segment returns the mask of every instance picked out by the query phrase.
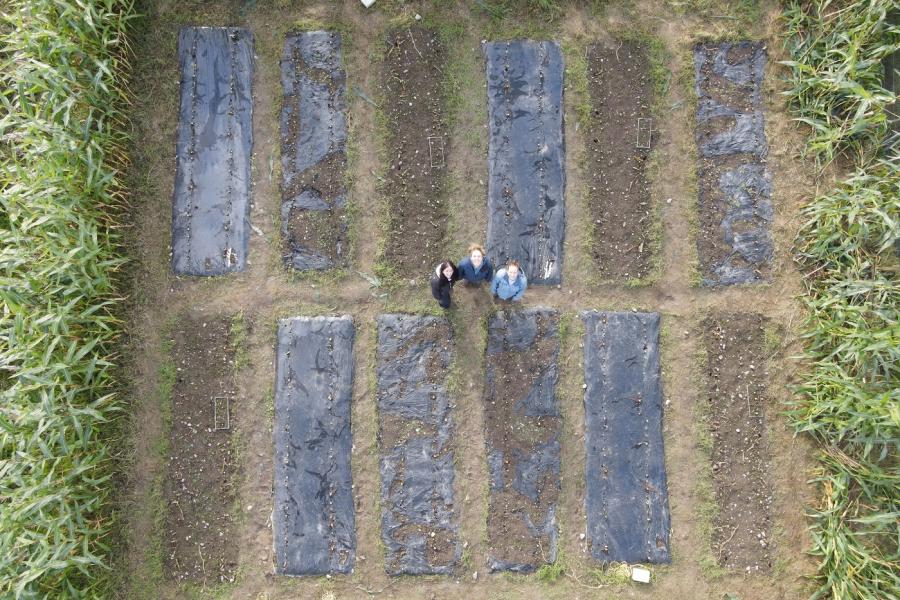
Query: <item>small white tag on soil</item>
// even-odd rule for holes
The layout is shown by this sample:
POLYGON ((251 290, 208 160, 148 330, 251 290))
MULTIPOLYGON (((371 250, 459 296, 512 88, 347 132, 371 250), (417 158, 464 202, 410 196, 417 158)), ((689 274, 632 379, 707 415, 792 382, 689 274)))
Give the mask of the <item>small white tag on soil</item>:
POLYGON ((632 567, 631 574, 632 580, 637 582, 646 583, 650 583, 650 571, 639 567, 632 567))

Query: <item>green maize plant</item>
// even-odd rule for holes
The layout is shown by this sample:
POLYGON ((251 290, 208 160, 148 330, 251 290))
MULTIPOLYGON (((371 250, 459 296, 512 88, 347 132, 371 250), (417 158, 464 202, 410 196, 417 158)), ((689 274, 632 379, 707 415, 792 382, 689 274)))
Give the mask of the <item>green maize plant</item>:
POLYGON ((898 11, 896 0, 868 0, 853 2, 826 0, 790 0, 784 9, 787 44, 791 59, 782 63, 790 67, 789 89, 783 92, 789 96, 790 106, 797 119, 812 128, 807 147, 818 160, 829 162, 842 152, 847 152, 861 165, 876 149, 890 128, 888 108, 896 99, 893 93, 883 88, 884 74, 884 60, 900 49, 900 26, 891 23, 891 11, 898 11))
POLYGON ((810 126, 809 149, 820 164, 831 162, 839 153, 849 153, 857 164, 856 170, 836 188, 814 199, 803 211, 804 222, 797 240, 797 259, 805 279, 804 357, 810 367, 787 410, 795 430, 810 433, 820 444, 820 468, 815 480, 822 494, 820 504, 810 510, 813 555, 818 558, 819 585, 812 598, 883 600, 900 598, 900 467, 897 452, 900 442, 900 164, 896 133, 890 132, 890 106, 897 98, 883 87, 885 58, 900 52, 900 34, 896 25, 896 3, 891 1, 839 2, 789 2, 784 9, 790 54, 790 104, 799 121, 810 126))
POLYGON ((896 155, 876 160, 869 168, 857 172, 830 193, 818 198, 803 211, 807 219, 798 239, 798 258, 805 272, 807 317, 805 324, 806 357, 812 366, 808 378, 797 387, 797 396, 787 412, 796 430, 810 433, 822 443, 822 468, 816 480, 823 492, 822 505, 812 511, 813 554, 821 558, 819 569, 823 581, 814 598, 857 599, 897 598, 900 593, 900 525, 900 474, 896 453, 900 440, 900 286, 896 280, 900 263, 896 252, 900 244, 900 163, 896 155))
POLYGON ((0 12, 0 189, 0 458, 0 598, 78 598, 108 596, 106 556, 110 522, 109 496, 112 465, 108 424, 118 409, 114 371, 114 345, 122 327, 116 316, 117 295, 116 274, 122 266, 117 229, 126 195, 118 177, 126 165, 127 121, 122 109, 127 103, 123 77, 128 73, 126 31, 133 9, 131 0, 6 0, 0 12))

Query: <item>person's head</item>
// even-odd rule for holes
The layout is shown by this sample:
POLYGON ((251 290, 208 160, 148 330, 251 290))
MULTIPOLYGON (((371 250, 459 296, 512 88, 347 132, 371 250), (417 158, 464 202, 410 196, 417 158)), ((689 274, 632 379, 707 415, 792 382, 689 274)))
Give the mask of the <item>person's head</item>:
POLYGON ((470 244, 468 250, 469 258, 471 263, 476 269, 480 268, 483 262, 485 252, 481 246, 477 244, 470 244))
POLYGON ((456 268, 452 261, 448 261, 441 262, 439 269, 439 271, 443 277, 449 280, 451 279, 456 269, 456 268))
POLYGON ((514 280, 518 278, 519 272, 519 264, 517 260, 510 260, 507 264, 506 268, 508 276, 510 280, 514 280))

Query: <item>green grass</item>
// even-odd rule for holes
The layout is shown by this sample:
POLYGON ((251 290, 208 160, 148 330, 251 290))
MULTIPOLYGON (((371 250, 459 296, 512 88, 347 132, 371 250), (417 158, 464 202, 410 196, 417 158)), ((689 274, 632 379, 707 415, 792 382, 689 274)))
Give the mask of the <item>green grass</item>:
POLYGON ((802 3, 795 0, 788 3, 784 11, 787 45, 791 59, 782 63, 790 68, 790 89, 784 92, 789 98, 791 109, 797 119, 811 128, 807 149, 819 160, 829 162, 842 152, 848 152, 858 164, 863 164, 882 141, 889 129, 889 116, 887 109, 896 97, 883 88, 883 60, 897 50, 900 43, 900 26, 889 24, 889 12, 897 9, 895 0, 871 0, 846 5, 820 0, 802 3))
POLYGON ((3 49, 0 53, 0 133, 4 139, 0 163, 0 273, 3 310, 0 314, 0 363, 5 371, 0 408, 0 597, 100 597, 108 593, 111 579, 106 568, 111 522, 110 501, 113 460, 108 434, 119 411, 114 346, 120 332, 117 274, 123 264, 118 233, 125 195, 120 178, 127 161, 127 118, 121 109, 129 102, 122 83, 128 72, 126 32, 133 8, 131 1, 11 0, 5 2, 0 27, 3 49))
POLYGON ((565 555, 562 550, 559 550, 555 562, 544 564, 537 570, 536 575, 539 580, 544 583, 554 583, 564 577, 567 569, 565 555))
POLYGON ((882 87, 882 58, 900 49, 900 32, 885 19, 894 3, 876 0, 839 6, 818 0, 808 3, 791 2, 785 8, 791 89, 787 91, 796 119, 809 127, 808 149, 821 165, 845 153, 857 166, 837 187, 818 196, 803 211, 804 222, 796 241, 796 258, 804 277, 806 317, 802 327, 805 362, 810 366, 788 407, 788 416, 796 431, 808 433, 818 442, 820 464, 814 480, 822 496, 810 511, 813 554, 818 561, 818 586, 812 598, 867 599, 900 598, 900 469, 896 460, 900 428, 900 290, 898 283, 900 231, 900 157, 891 143, 886 108, 895 98, 882 87))

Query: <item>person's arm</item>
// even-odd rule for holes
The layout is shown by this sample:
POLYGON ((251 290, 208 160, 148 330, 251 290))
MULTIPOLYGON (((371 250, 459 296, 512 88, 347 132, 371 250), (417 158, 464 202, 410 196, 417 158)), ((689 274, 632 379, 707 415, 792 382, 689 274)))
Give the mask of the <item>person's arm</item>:
POLYGON ((522 297, 527 286, 527 279, 524 274, 520 273, 518 277, 520 286, 518 290, 511 299, 514 301, 519 301, 522 297))
POLYGON ((457 279, 469 279, 465 276, 465 272, 466 264, 469 258, 464 258, 457 262, 457 279))
POLYGON ((441 293, 440 286, 441 282, 439 277, 431 277, 431 288, 432 296, 437 300, 441 300, 441 293))
POLYGON ((498 271, 492 280, 491 287, 491 294, 496 295, 500 283, 501 275, 500 271, 498 271))
POLYGON ((492 280, 494 272, 493 267, 490 261, 485 257, 484 261, 485 261, 486 270, 485 279, 488 280, 492 280))

